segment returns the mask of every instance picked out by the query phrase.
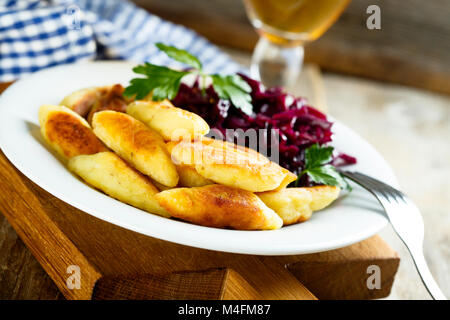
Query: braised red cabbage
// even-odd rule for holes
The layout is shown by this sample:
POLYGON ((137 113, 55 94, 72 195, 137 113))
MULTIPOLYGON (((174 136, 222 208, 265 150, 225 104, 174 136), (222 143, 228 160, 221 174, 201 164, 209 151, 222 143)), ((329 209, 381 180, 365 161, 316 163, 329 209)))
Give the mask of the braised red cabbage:
MULTIPOLYGON (((279 164, 290 171, 299 174, 304 168, 304 150, 316 142, 320 145, 326 144, 332 140, 332 122, 328 121, 326 115, 309 105, 303 97, 295 97, 276 87, 265 89, 261 83, 244 75, 239 75, 249 84, 252 89, 251 93, 253 109, 253 114, 250 116, 233 106, 229 100, 221 100, 211 85, 203 93, 197 81, 192 87, 182 83, 177 95, 171 102, 176 106, 195 113, 203 117, 210 127, 219 130, 225 136, 225 129, 279 129, 279 164)), ((333 157, 332 165, 339 166, 357 163, 355 157, 340 153, 333 157)), ((296 185, 305 186, 312 185, 305 174, 296 185)), ((270 142, 267 142, 267 147, 270 154, 270 142)))

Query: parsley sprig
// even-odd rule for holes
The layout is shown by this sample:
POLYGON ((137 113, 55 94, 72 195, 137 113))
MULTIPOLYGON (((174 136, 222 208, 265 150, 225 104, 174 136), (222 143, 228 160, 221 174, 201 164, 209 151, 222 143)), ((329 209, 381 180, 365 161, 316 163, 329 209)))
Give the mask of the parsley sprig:
POLYGON ((165 98, 172 99, 176 96, 182 79, 189 72, 176 71, 166 67, 147 63, 143 65, 136 66, 133 70, 136 73, 146 75, 148 78, 135 78, 130 81, 130 85, 124 90, 124 95, 129 97, 134 96, 139 100, 144 98, 152 92, 152 99, 155 101, 159 101, 165 99, 165 98))
POLYGON ((170 57, 175 60, 191 67, 188 71, 182 71, 174 70, 164 66, 160 66, 148 63, 134 67, 133 72, 147 76, 144 78, 135 78, 130 81, 130 85, 125 90, 124 95, 128 97, 134 97, 141 100, 151 94, 152 101, 160 101, 164 99, 174 99, 178 91, 183 77, 189 74, 194 74, 200 76, 202 89, 203 91, 207 76, 211 78, 213 88, 221 99, 230 100, 236 108, 240 109, 245 113, 250 115, 252 112, 251 95, 250 97, 251 88, 239 75, 220 75, 218 74, 208 75, 203 72, 203 67, 198 58, 186 51, 175 47, 166 45, 158 42, 156 46, 170 57))
POLYGON ((330 146, 326 147, 322 147, 317 144, 314 144, 305 150, 305 165, 304 170, 300 173, 299 178, 305 174, 308 175, 311 180, 317 183, 322 184, 328 185, 337 186, 344 188, 350 191, 351 187, 334 166, 330 164, 334 148, 330 146))

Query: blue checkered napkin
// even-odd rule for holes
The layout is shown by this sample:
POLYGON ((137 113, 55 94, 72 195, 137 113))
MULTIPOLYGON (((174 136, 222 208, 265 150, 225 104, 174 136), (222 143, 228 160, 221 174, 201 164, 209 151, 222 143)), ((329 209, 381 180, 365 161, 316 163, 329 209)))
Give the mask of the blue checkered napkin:
POLYGON ((126 0, 49 0, 45 1, 33 0, 0 0, 0 82, 12 81, 22 76, 51 66, 84 60, 103 59, 124 59, 139 62, 147 62, 178 68, 182 66, 171 60, 154 46, 154 42, 161 42, 185 49, 198 57, 202 62, 207 73, 231 73, 242 70, 241 66, 232 61, 228 56, 206 40, 187 28, 168 22, 148 13, 126 0))

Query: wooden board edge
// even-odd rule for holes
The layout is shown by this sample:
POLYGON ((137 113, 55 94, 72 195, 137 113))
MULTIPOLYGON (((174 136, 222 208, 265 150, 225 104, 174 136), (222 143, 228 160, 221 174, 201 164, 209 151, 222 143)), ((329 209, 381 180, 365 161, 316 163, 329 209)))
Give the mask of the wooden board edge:
POLYGON ((96 269, 48 216, 43 209, 39 199, 29 190, 20 174, 9 162, 4 155, 0 152, 0 178, 3 182, 2 187, 10 189, 0 193, 0 209, 28 248, 67 299, 87 299, 91 297, 94 284, 101 275, 96 269), (35 240, 40 238, 40 242, 35 240))

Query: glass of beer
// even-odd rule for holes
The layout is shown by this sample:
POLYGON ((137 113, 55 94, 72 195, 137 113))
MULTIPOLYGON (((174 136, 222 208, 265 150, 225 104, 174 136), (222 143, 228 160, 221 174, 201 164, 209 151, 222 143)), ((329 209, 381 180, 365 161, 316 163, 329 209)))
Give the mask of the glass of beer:
POLYGON ((278 86, 291 87, 297 81, 303 62, 304 51, 303 46, 305 42, 314 40, 321 36, 338 18, 351 0, 244 0, 248 17, 260 36, 252 57, 251 72, 252 77, 260 80, 267 86, 278 86))

